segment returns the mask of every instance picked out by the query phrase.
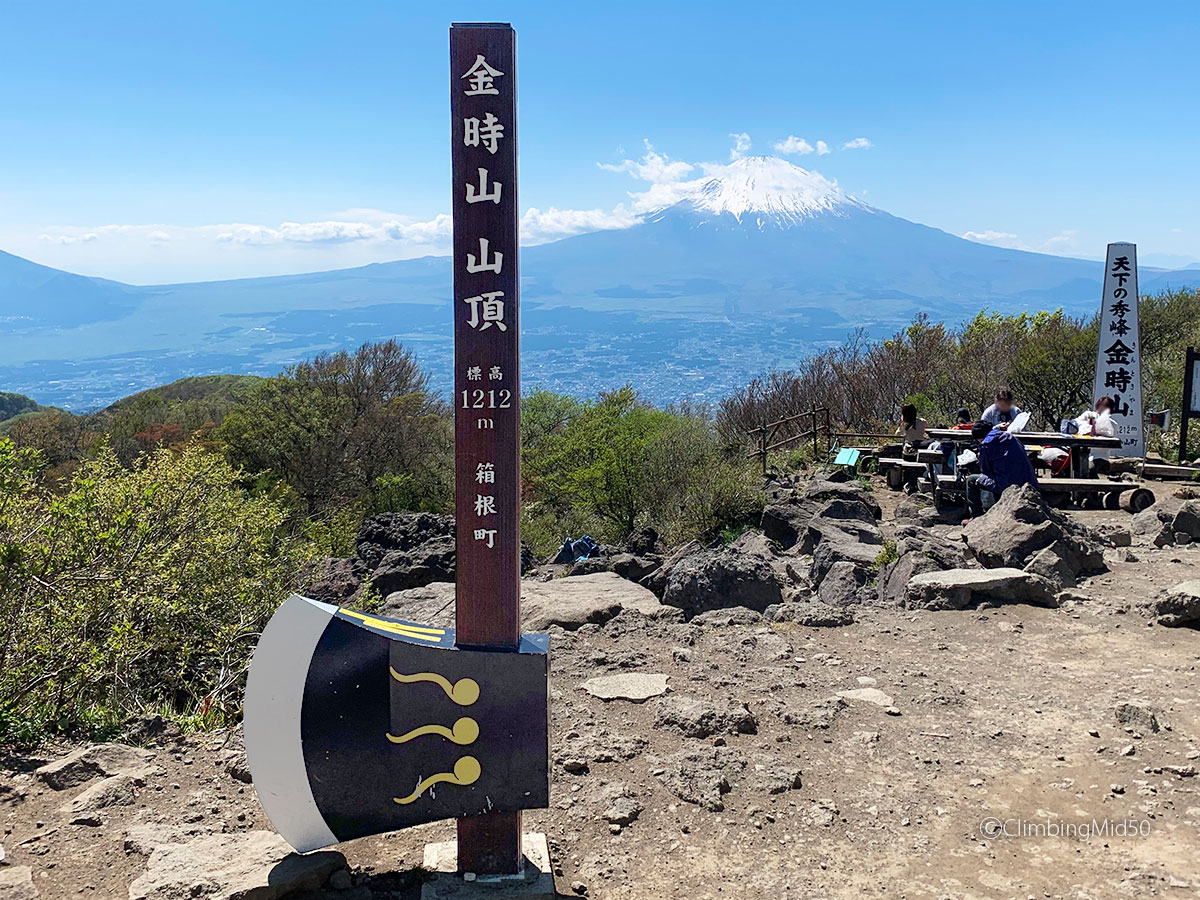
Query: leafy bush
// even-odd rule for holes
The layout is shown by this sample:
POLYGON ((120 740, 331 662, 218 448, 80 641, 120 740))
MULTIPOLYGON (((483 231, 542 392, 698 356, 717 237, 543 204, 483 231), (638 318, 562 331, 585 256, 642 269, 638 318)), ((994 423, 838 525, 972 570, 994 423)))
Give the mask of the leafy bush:
POLYGON ((523 472, 529 501, 537 504, 535 514, 526 518, 539 529, 539 541, 578 533, 575 529, 590 522, 597 537, 618 541, 643 525, 653 525, 671 542, 717 535, 723 528, 739 524, 761 506, 761 486, 750 462, 725 456, 712 423, 698 414, 657 409, 639 401, 629 386, 584 403, 541 393, 522 415, 522 432, 530 435, 523 448, 523 472))
MULTIPOLYGON (((278 378, 264 379, 238 395, 238 405, 229 412, 217 433, 234 463, 251 472, 269 472, 295 490, 305 513, 320 513, 329 506, 369 496, 381 486, 379 479, 405 477, 403 502, 410 508, 444 508, 452 499, 451 420, 447 406, 430 391, 426 374, 420 370, 412 354, 394 341, 364 345, 353 353, 320 354, 312 361, 291 367, 278 378)), ((398 486, 386 480, 382 486, 385 492, 398 486)))
POLYGON ((208 725, 236 715, 249 654, 258 632, 288 591, 297 569, 312 556, 311 544, 281 531, 289 510, 272 494, 247 495, 239 485, 240 475, 220 455, 198 448, 149 452, 128 470, 109 448, 79 468, 64 494, 54 495, 39 481, 39 455, 3 439, 0 443, 0 720, 1 738, 29 740, 46 731, 93 731, 149 708, 201 715, 208 725))

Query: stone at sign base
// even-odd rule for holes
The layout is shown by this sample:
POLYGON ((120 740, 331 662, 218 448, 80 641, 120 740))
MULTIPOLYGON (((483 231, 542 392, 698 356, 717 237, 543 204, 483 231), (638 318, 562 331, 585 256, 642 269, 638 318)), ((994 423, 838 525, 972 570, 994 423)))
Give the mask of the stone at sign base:
POLYGON ((425 845, 424 853, 424 868, 433 874, 430 880, 422 885, 421 900, 473 900, 479 898, 534 900, 552 900, 557 897, 546 835, 539 833, 526 833, 521 836, 525 872, 509 876, 476 876, 470 881, 467 876, 457 874, 457 840, 425 845))

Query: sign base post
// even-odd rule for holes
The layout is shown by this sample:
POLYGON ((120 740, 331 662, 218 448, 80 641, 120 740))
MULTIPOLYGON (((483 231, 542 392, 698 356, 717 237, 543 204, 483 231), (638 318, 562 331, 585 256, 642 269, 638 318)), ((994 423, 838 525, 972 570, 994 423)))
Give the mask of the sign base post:
POLYGON ((451 841, 425 845, 423 867, 435 876, 422 886, 421 900, 469 900, 485 896, 494 900, 550 900, 557 897, 546 835, 541 833, 526 833, 521 838, 519 856, 520 865, 513 875, 483 875, 466 868, 467 877, 464 877, 459 842, 451 841))
POLYGON ((492 813, 457 820, 458 847, 457 852, 457 870, 460 874, 469 872, 477 874, 508 874, 521 872, 522 858, 521 814, 517 813, 492 813))

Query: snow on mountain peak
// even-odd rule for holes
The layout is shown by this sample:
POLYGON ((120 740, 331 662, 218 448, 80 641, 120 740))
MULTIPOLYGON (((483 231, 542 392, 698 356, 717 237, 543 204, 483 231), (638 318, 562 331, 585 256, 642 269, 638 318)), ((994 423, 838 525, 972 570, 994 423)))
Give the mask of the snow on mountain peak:
POLYGON ((853 208, 872 212, 872 208, 849 196, 833 182, 818 173, 807 170, 775 157, 756 156, 738 159, 721 168, 713 177, 695 182, 696 187, 673 207, 703 214, 730 215, 740 223, 756 223, 760 228, 768 226, 785 227, 797 225, 805 220, 828 214, 843 215, 853 208))

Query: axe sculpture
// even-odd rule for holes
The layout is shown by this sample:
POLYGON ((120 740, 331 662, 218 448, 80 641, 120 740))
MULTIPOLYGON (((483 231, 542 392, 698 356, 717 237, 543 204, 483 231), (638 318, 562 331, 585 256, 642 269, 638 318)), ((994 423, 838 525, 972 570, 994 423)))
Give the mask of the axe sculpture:
POLYGON ((548 701, 548 635, 523 635, 517 652, 457 649, 454 631, 353 612, 293 594, 275 613, 260 638, 250 669, 244 707, 245 743, 255 790, 274 827, 297 851, 306 852, 343 841, 442 819, 549 806, 548 701))

